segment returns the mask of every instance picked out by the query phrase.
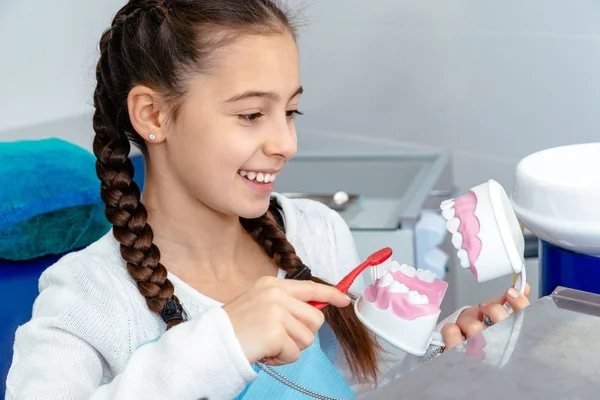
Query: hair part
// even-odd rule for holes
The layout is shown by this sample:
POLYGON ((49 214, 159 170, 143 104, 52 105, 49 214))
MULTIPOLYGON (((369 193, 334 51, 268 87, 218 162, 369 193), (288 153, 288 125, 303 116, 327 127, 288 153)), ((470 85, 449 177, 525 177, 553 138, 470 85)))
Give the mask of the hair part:
MULTIPOLYGON (((288 14, 273 0, 130 0, 115 16, 110 28, 103 33, 99 44, 100 56, 96 69, 97 84, 94 94, 94 108, 93 125, 95 132, 93 151, 97 158, 96 171, 101 182, 100 191, 108 221, 113 225, 113 233, 120 246, 120 252, 130 276, 136 283, 150 310, 163 317, 168 329, 182 322, 184 318, 165 317, 165 311, 180 302, 174 295, 174 286, 167 278, 167 269, 160 263, 160 251, 153 241, 153 232, 148 222, 148 213, 141 201, 140 189, 133 179, 134 167, 129 158, 131 143, 138 147, 149 162, 145 143, 132 126, 127 107, 127 97, 133 86, 144 85, 158 91, 171 106, 171 118, 176 121, 181 104, 185 101, 188 81, 195 73, 208 72, 213 68, 220 49, 247 34, 272 34, 288 32, 295 37, 295 29, 288 14)), ((376 353, 379 348, 372 334, 359 322, 352 307, 343 308, 327 307, 324 311, 326 321, 332 327, 354 375, 360 381, 377 379, 376 353)), ((264 250, 290 276, 304 266, 285 236, 283 231, 268 214, 255 219, 240 219, 243 226, 264 250)), ((317 278, 311 278, 316 282, 325 283, 317 278)))

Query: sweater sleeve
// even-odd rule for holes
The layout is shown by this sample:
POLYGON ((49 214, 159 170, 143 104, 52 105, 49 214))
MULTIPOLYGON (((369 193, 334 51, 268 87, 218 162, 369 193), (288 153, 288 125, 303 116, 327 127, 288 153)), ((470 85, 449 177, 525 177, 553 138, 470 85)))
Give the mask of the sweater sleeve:
POLYGON ((219 307, 208 310, 196 319, 179 325, 166 332, 156 341, 143 345, 133 352, 136 324, 132 306, 119 289, 124 283, 116 280, 100 268, 76 262, 61 261, 45 272, 40 280, 40 293, 35 303, 31 320, 17 330, 13 360, 7 381, 6 400, 137 399, 160 399, 171 398, 195 400, 205 398, 213 400, 234 398, 256 375, 246 359, 225 311, 219 307), (114 365, 125 365, 118 371, 112 370, 114 365))
MULTIPOLYGON (((331 228, 332 241, 331 245, 334 256, 334 273, 339 280, 360 263, 353 237, 348 226, 341 216, 331 209, 327 219, 331 228)), ((427 356, 437 347, 432 345, 424 356, 415 356, 402 351, 382 340, 378 340, 383 349, 378 358, 378 364, 380 380, 377 386, 382 386, 393 380, 398 378, 423 364, 427 356)), ((348 365, 342 352, 339 349, 336 364, 338 370, 346 380, 359 398, 367 394, 375 387, 371 384, 358 383, 352 376, 348 365)), ((450 322, 455 322, 460 314, 466 307, 456 311, 438 324, 435 331, 439 333, 444 325, 450 322)), ((351 289, 355 294, 360 294, 365 285, 362 280, 354 283, 351 289)), ((382 247, 386 245, 382 243, 382 247)))

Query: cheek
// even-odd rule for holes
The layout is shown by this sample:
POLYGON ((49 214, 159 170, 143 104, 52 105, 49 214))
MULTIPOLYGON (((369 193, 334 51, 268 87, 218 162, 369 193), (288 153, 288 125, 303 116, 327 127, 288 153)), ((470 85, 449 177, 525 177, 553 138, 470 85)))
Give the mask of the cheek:
POLYGON ((178 165, 179 174, 191 175, 185 179, 195 181, 197 185, 212 187, 214 189, 215 185, 221 186, 234 179, 237 175, 238 170, 244 166, 256 151, 256 147, 252 140, 245 140, 243 135, 232 134, 231 130, 205 131, 201 134, 194 135, 179 146, 177 153, 173 158, 178 165))

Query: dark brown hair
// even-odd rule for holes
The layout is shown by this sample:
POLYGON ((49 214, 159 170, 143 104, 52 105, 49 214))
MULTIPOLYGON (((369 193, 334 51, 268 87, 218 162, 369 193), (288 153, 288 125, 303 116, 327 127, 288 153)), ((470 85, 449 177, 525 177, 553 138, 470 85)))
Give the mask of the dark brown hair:
MULTIPOLYGON (((95 134, 93 146, 97 159, 96 168, 101 184, 101 196, 106 205, 106 217, 111 224, 129 273, 136 282, 150 309, 164 318, 168 329, 181 322, 181 318, 173 317, 174 307, 180 309, 172 284, 167 278, 167 270, 160 262, 160 251, 153 242, 153 232, 147 221, 147 212, 140 200, 140 189, 133 179, 134 174, 133 165, 129 158, 130 142, 140 148, 149 162, 144 140, 135 132, 130 120, 127 107, 127 95, 135 85, 146 85, 165 95, 173 104, 175 119, 186 92, 186 78, 197 72, 210 70, 213 52, 245 33, 264 33, 295 32, 287 14, 273 0, 167 0, 163 1, 131 0, 117 13, 110 28, 103 33, 100 42, 100 56, 96 70, 97 85, 94 94, 95 113, 93 119, 95 134)), ((326 321, 332 327, 354 375, 360 381, 373 380, 377 377, 376 354, 379 348, 372 334, 359 322, 352 307, 338 308, 330 306, 324 309, 326 321)), ((269 213, 255 219, 240 219, 243 226, 278 266, 294 278, 304 266, 282 230, 272 217, 274 210, 272 206, 269 213)), ((311 277, 315 282, 325 283, 319 279, 311 277)))

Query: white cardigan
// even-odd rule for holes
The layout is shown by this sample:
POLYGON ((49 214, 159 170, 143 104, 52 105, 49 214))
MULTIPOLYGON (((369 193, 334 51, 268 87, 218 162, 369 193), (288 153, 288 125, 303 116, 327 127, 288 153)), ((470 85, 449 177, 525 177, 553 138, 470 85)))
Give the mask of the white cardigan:
MULTIPOLYGON (((39 283, 39 295, 34 305, 32 319, 17 330, 13 363, 7 379, 6 400, 137 399, 163 399, 196 400, 205 397, 211 400, 231 400, 257 376, 244 356, 227 315, 216 301, 203 295, 173 275, 169 276, 186 311, 192 318, 165 333, 165 325, 159 317, 150 311, 126 269, 119 252, 119 245, 110 233, 84 250, 67 255, 44 272, 39 283)), ((291 200, 275 194, 283 210, 287 237, 303 261, 312 268, 313 274, 331 283, 336 283, 359 263, 353 239, 347 225, 339 215, 322 204, 307 200, 291 200)), ((401 370, 409 370, 420 363, 420 358, 394 351, 380 359, 382 374, 401 363, 401 370)), ((354 383, 340 351, 336 366, 358 395, 368 389, 354 383)), ((361 289, 362 282, 356 282, 352 289, 361 289)), ((456 313, 445 321, 455 319, 456 313)))

